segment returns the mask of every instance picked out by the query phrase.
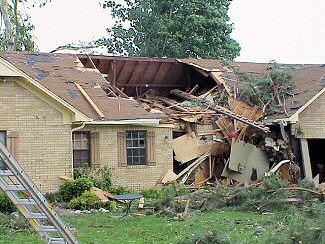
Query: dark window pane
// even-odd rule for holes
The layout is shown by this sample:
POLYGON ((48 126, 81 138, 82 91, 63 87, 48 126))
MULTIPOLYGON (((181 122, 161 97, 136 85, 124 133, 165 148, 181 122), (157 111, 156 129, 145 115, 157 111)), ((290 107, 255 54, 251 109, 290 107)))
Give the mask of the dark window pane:
POLYGON ((89 132, 74 132, 73 135, 73 163, 74 167, 78 167, 81 166, 86 163, 90 164, 90 155, 89 132))
POLYGON ((139 156, 139 151, 136 149, 131 150, 133 151, 133 156, 139 156))
POLYGON ((137 165, 146 164, 146 131, 126 131, 126 136, 127 156, 127 161, 128 165, 137 165))
POLYGON ((145 140, 144 139, 140 139, 139 142, 139 146, 141 147, 145 147, 145 140))

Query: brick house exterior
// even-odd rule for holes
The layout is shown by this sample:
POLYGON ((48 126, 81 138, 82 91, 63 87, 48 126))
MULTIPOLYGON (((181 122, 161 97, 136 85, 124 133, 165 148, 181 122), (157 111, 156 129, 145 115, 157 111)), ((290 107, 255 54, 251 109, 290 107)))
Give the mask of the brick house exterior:
POLYGON ((60 184, 59 176, 73 177, 73 168, 85 162, 94 167, 107 166, 111 168, 114 186, 125 186, 138 190, 154 186, 174 164, 172 144, 174 125, 166 120, 163 112, 152 113, 141 107, 136 100, 124 94, 117 86, 122 87, 132 96, 143 88, 157 87, 162 90, 194 86, 195 82, 204 82, 208 80, 215 87, 213 72, 218 70, 220 63, 216 60, 201 61, 202 67, 190 60, 135 58, 127 58, 63 54, 12 52, 1 52, 0 57, 0 138, 7 146, 38 187, 44 192, 56 192, 60 184), (121 70, 116 72, 115 65, 121 70))

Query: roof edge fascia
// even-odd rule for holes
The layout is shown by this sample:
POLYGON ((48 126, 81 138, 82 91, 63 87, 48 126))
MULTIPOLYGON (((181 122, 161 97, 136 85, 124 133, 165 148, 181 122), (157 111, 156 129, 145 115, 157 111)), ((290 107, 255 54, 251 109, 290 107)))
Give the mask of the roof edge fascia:
POLYGON ((297 122, 298 120, 299 122, 299 114, 302 112, 311 104, 319 97, 325 92, 325 87, 323 88, 316 94, 306 103, 295 112, 294 114, 290 116, 287 120, 293 123, 297 122))
POLYGON ((0 63, 2 63, 7 68, 11 70, 15 73, 19 75, 10 77, 21 77, 25 79, 32 85, 56 101, 68 110, 72 112, 75 116, 75 120, 78 121, 90 121, 94 120, 88 117, 88 116, 81 112, 77 109, 67 102, 65 101, 53 92, 48 89, 35 80, 27 74, 8 61, 1 57, 0 58, 0 63))

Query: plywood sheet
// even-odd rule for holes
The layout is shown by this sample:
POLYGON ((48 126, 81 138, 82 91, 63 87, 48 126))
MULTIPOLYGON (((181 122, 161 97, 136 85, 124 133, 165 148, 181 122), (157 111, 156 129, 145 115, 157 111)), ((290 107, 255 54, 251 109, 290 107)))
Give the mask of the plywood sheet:
POLYGON ((181 163, 185 163, 196 158, 197 158, 202 155, 197 137, 196 136, 192 136, 188 134, 184 135, 172 140, 172 147, 174 151, 175 155, 175 160, 179 161, 181 163))

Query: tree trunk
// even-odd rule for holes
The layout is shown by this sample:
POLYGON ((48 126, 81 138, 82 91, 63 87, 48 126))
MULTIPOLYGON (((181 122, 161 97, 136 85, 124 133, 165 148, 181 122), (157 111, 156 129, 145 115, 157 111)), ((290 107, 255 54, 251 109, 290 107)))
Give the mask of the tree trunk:
POLYGON ((8 5, 7 0, 0 0, 0 9, 3 21, 4 21, 5 27, 5 45, 7 50, 9 51, 13 51, 14 49, 13 33, 13 30, 9 15, 8 14, 8 5))

